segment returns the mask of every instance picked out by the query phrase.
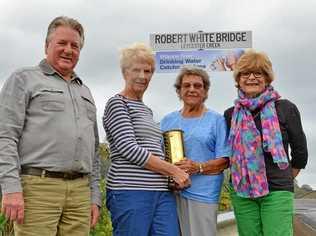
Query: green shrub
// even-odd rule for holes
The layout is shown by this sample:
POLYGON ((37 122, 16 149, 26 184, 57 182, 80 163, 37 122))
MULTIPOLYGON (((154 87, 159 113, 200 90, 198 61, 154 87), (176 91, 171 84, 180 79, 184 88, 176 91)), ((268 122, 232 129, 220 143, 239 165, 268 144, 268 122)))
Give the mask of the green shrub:
POLYGON ((6 221, 5 217, 3 216, 5 215, 0 214, 0 232, 3 232, 5 227, 6 221))
POLYGON ((12 222, 8 222, 3 214, 0 214, 0 236, 13 236, 14 234, 13 226, 12 222))
POLYGON ((100 211, 100 216, 99 221, 95 228, 96 229, 91 230, 90 235, 91 236, 112 236, 112 226, 111 221, 108 210, 107 211, 106 206, 104 206, 106 194, 105 189, 105 179, 102 179, 100 183, 100 187, 102 195, 102 207, 100 211))
POLYGON ((219 211, 227 211, 232 210, 232 206, 230 197, 229 192, 229 181, 230 175, 229 170, 225 170, 224 173, 224 179, 222 187, 220 199, 219 206, 219 211))
POLYGON ((99 149, 101 165, 101 174, 100 189, 102 196, 102 206, 100 210, 100 217, 98 223, 95 228, 95 229, 91 230, 90 235, 91 236, 112 236, 112 226, 110 217, 109 212, 104 204, 105 204, 106 194, 106 185, 105 176, 107 172, 108 168, 110 164, 109 154, 110 154, 109 150, 108 145, 104 143, 100 143, 99 149))

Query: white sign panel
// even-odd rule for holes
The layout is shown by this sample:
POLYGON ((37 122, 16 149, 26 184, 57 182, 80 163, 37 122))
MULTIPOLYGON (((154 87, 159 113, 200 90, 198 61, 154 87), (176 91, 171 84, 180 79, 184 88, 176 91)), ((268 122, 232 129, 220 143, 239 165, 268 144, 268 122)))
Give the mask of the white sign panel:
POLYGON ((252 48, 252 31, 234 31, 232 32, 214 32, 208 33, 204 32, 188 33, 172 33, 154 34, 150 34, 150 42, 152 49, 157 51, 164 50, 183 50, 206 49, 220 49, 243 48, 252 48))

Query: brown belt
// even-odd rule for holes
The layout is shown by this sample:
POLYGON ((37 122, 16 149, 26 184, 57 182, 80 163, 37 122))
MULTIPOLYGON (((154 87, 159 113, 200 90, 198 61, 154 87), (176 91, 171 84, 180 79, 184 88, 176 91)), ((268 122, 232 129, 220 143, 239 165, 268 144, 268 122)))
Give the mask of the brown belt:
POLYGON ((61 172, 49 171, 39 168, 29 167, 23 168, 22 166, 21 174, 24 175, 31 175, 44 177, 53 178, 61 178, 67 180, 73 180, 78 178, 82 178, 88 175, 84 173, 74 172, 61 172))

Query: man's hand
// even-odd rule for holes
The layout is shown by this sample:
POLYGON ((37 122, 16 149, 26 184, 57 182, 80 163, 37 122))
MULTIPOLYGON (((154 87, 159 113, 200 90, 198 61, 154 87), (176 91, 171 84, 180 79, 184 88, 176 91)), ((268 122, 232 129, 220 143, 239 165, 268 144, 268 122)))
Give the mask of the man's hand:
POLYGON ((2 200, 2 207, 1 211, 5 216, 8 220, 15 221, 19 224, 22 224, 24 219, 24 204, 23 193, 21 192, 16 192, 14 193, 7 193, 3 195, 2 200))
POLYGON ((99 211, 99 207, 95 204, 92 204, 91 207, 91 220, 90 224, 91 228, 94 228, 98 221, 100 213, 99 211))

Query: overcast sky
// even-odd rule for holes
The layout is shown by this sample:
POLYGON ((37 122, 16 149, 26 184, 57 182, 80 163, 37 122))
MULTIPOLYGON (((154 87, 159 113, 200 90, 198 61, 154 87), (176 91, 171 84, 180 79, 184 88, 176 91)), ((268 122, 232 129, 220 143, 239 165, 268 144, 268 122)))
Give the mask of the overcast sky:
MULTIPOLYGON (((316 187, 316 161, 314 157, 316 153, 316 125, 314 121, 316 116, 315 104, 316 100, 316 45, 316 0, 310 0, 297 1, 291 0, 267 0, 263 1, 243 0, 133 0, 30 0, 26 1, 12 0, 0 0, 0 87, 11 73, 19 67, 35 65, 44 57, 44 43, 47 27, 51 20, 57 16, 64 15, 75 18, 81 22, 85 28, 86 40, 76 71, 90 88, 94 96, 98 110, 98 119, 101 142, 105 137, 101 121, 104 106, 109 97, 120 91, 124 85, 118 64, 118 49, 138 41, 149 43, 149 33, 167 33, 196 32, 201 29, 206 32, 227 31, 240 31, 251 30, 253 38, 253 49, 266 52, 271 58, 276 76, 276 80, 273 84, 283 97, 289 99, 297 105, 301 113, 304 128, 308 139, 309 151, 309 164, 299 177, 299 184, 307 183, 316 187)), ((153 109, 157 122, 164 114, 182 107, 172 87, 176 74, 161 74, 155 73, 143 101, 153 109)), ((236 94, 231 72, 214 72, 210 74, 212 82, 209 98, 206 102, 207 106, 221 113, 232 104, 236 94)))

